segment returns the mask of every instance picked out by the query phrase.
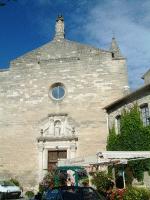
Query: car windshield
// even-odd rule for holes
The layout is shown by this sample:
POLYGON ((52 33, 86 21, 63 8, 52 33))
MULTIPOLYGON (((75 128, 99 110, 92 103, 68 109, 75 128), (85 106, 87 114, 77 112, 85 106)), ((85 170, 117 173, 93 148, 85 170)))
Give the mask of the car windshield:
POLYGON ((15 184, 10 181, 3 181, 5 180, 1 181, 0 179, 0 185, 3 186, 15 186, 15 184))

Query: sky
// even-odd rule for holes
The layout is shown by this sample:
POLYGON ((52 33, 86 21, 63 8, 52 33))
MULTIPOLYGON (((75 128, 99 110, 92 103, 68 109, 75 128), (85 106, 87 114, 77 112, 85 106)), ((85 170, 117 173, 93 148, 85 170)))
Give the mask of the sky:
POLYGON ((128 79, 131 92, 144 85, 144 80, 140 78, 150 69, 150 1, 144 0, 0 0, 1 3, 5 3, 5 5, 0 7, 0 69, 5 69, 9 68, 9 62, 43 45, 53 40, 55 33, 55 25, 58 14, 62 14, 65 24, 65 38, 69 40, 107 50, 109 50, 113 35, 114 36, 123 56, 127 58, 128 79))

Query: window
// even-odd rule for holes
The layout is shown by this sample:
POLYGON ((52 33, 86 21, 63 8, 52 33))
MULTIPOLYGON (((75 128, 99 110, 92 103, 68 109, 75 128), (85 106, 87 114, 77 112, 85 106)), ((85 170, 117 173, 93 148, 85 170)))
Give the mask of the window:
POLYGON ((147 104, 143 106, 142 105, 141 110, 142 114, 143 126, 146 126, 150 124, 149 118, 149 114, 148 105, 147 104))
POLYGON ((56 83, 54 84, 50 87, 49 94, 51 98, 55 100, 59 100, 63 98, 65 95, 65 86, 61 83, 56 83))
POLYGON ((65 94, 65 90, 60 86, 57 86, 53 88, 52 92, 52 96, 57 99, 61 99, 64 95, 65 94))

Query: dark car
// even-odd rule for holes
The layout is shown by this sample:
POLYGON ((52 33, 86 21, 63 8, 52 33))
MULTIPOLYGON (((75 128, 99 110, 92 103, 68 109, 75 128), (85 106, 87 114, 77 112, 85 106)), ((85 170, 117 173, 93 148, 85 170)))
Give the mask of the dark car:
POLYGON ((105 198, 95 190, 91 187, 82 187, 74 186, 70 186, 68 187, 62 187, 54 188, 50 190, 46 190, 46 191, 42 196, 42 200, 52 200, 50 199, 57 200, 105 200, 105 198))

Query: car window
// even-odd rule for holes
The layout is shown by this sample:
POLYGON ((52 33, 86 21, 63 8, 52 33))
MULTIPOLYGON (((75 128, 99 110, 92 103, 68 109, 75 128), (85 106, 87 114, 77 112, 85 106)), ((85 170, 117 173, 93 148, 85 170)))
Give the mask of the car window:
POLYGON ((67 188, 69 189, 64 189, 62 190, 62 194, 63 200, 79 200, 77 199, 83 200, 83 198, 82 191, 78 188, 67 188))
POLYGON ((58 189, 53 189, 52 188, 51 193, 58 193, 58 189))
POLYGON ((0 181, 0 185, 3 186, 15 186, 15 184, 10 181, 0 181))
POLYGON ((83 188, 84 198, 86 200, 103 200, 104 198, 98 194, 91 188, 83 188))

